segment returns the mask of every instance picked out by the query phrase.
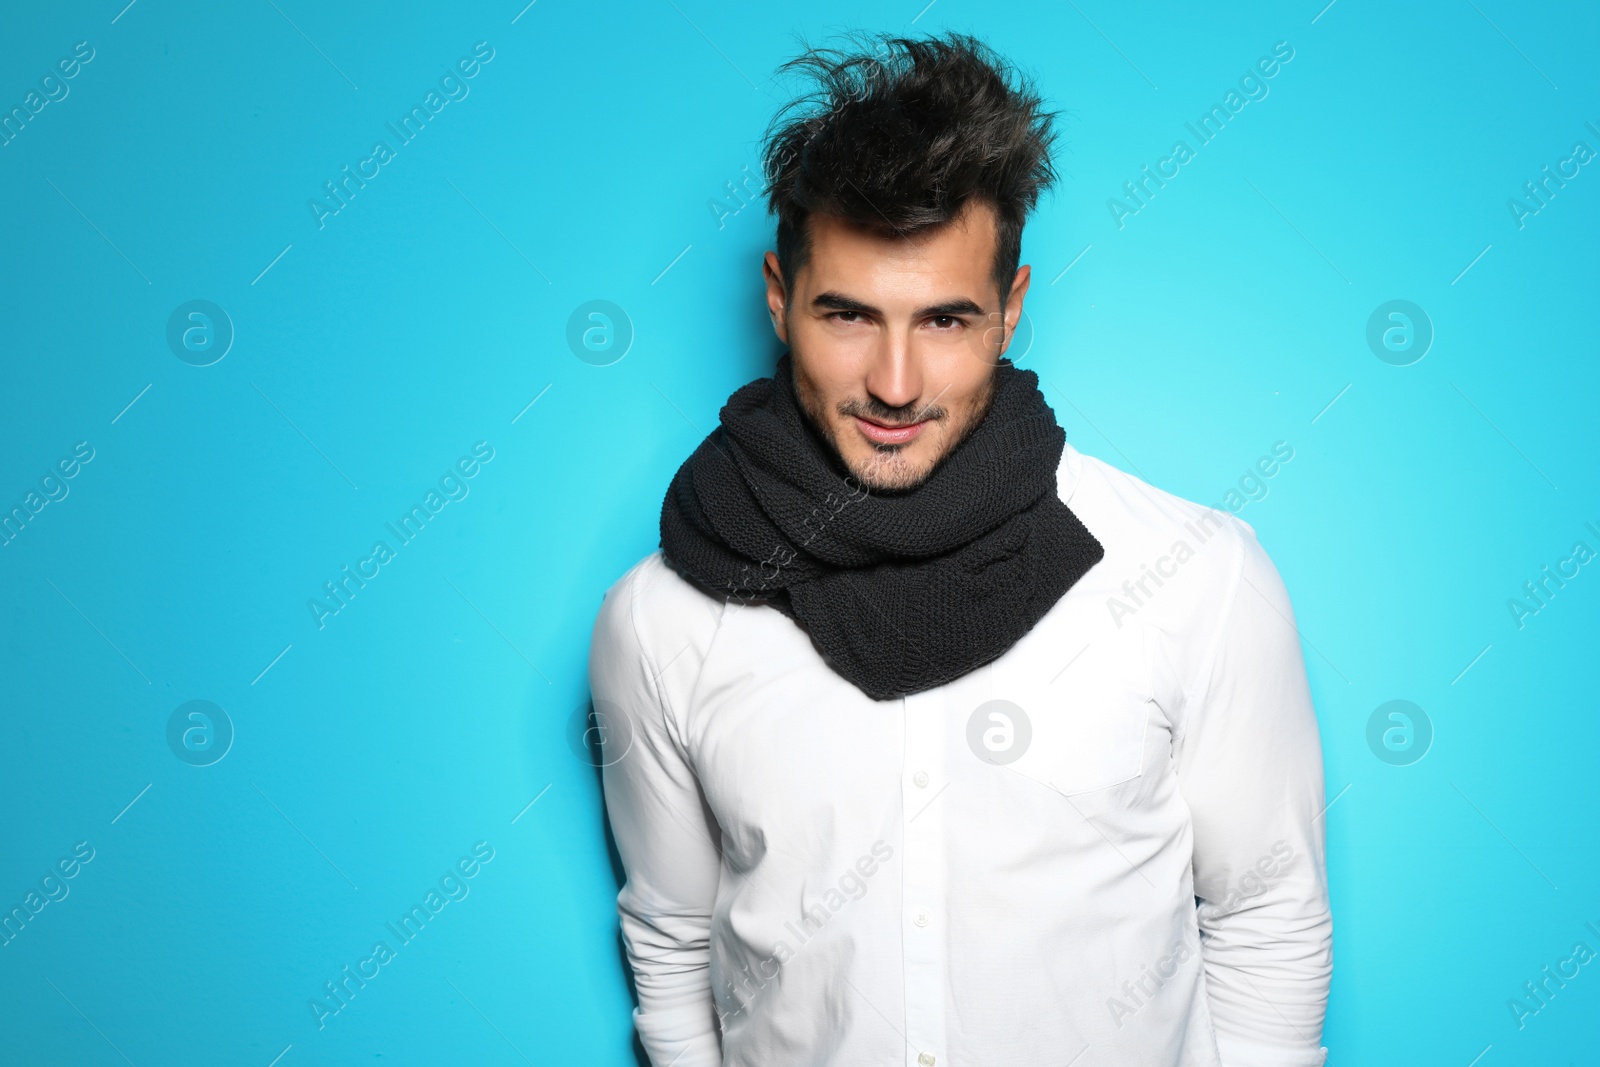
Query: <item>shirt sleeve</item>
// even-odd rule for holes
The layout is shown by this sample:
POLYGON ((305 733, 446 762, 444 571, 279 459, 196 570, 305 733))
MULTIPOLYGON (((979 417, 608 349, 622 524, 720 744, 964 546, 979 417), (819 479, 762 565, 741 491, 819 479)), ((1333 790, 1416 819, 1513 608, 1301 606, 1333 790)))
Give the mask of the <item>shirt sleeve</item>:
POLYGON ((1233 519, 1237 562, 1216 617, 1199 619, 1198 631, 1212 636, 1189 693, 1190 712, 1174 760, 1180 788, 1191 810, 1194 830, 1193 869, 1207 997, 1223 1067, 1320 1067, 1328 1054, 1320 1044, 1332 968, 1332 925, 1327 892, 1323 827, 1324 781, 1319 734, 1292 608, 1279 574, 1249 525, 1233 519))
POLYGON ((589 677, 597 723, 604 731, 603 788, 607 814, 627 880, 617 897, 621 931, 639 1002, 633 1016, 639 1037, 654 1067, 720 1067, 720 1036, 709 977, 709 931, 720 871, 717 830, 677 735, 656 667, 640 639, 634 613, 633 588, 640 575, 636 571, 606 594, 596 621, 590 648, 589 677))

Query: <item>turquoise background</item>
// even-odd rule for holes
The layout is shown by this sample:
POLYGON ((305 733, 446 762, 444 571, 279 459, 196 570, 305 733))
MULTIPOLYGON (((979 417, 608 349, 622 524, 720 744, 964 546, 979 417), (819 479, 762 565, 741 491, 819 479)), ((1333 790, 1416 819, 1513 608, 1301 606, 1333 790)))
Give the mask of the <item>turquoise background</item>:
POLYGON ((1520 225, 1507 202, 1583 142, 1600 152, 1600 18, 1592 5, 1473 0, 1399 8, 1349 0, 1191 10, 1187 5, 822 3, 783 9, 730 3, 342 5, 99 0, 0 13, 0 110, 10 112, 83 40, 94 55, 1 149, 0 509, 18 508, 79 441, 94 453, 1 550, 0 909, 12 909, 82 840, 95 855, 0 951, 0 1061, 22 1064, 630 1064, 634 1051, 597 776, 570 741, 586 703, 586 642, 603 590, 655 544, 665 485, 738 385, 768 372, 779 350, 759 297, 772 223, 755 199, 762 129, 791 86, 770 75, 799 45, 845 29, 975 32, 1034 75, 1062 118, 1061 184, 1026 228, 1032 367, 1076 446, 1186 498, 1216 504, 1280 440, 1294 453, 1240 508, 1281 570, 1295 603, 1324 740, 1336 966, 1325 1040, 1332 1064, 1599 1064, 1600 962, 1588 964, 1520 1027, 1508 1001, 1581 942, 1600 952, 1600 714, 1594 694, 1600 567, 1583 565, 1521 626, 1508 603, 1582 541, 1599 551, 1596 252, 1600 164, 1586 164, 1520 225), (480 841, 494 852, 451 901, 320 1029, 308 1005, 480 841), (480 440, 494 457, 321 628, 307 602, 361 559, 480 440), (196 367, 168 347, 168 318, 192 299, 220 306, 235 334, 223 359, 196 367), (1368 318, 1391 299, 1420 306, 1435 336, 1422 359, 1397 367, 1367 344, 1368 318), (196 699, 222 707, 235 735, 221 760, 194 767, 167 740, 174 709, 196 699), (1281 40, 1294 55, 1209 145, 1185 130, 1281 40), (386 131, 481 40, 494 55, 406 145, 386 131), (613 301, 633 338, 621 359, 568 346, 568 319, 589 300, 613 301), (1433 732, 1424 757, 1368 745, 1374 709, 1397 698, 1420 706, 1433 732), (1119 229, 1106 202, 1181 137, 1196 155, 1119 229), (395 155, 322 226, 308 203, 383 137, 395 155))

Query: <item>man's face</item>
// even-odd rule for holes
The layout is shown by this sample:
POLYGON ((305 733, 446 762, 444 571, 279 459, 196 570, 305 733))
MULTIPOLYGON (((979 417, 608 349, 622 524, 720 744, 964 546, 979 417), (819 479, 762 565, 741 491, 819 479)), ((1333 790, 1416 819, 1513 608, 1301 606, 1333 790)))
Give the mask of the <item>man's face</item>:
POLYGON ((999 294, 990 275, 998 232, 993 207, 974 199, 952 223, 912 238, 879 235, 831 215, 809 216, 810 258, 787 287, 774 252, 767 252, 764 265, 769 309, 777 336, 789 346, 802 408, 857 481, 868 489, 901 490, 915 487, 982 420, 991 402, 994 370, 1011 340, 1031 276, 1028 265, 1019 267, 1002 318, 999 294))

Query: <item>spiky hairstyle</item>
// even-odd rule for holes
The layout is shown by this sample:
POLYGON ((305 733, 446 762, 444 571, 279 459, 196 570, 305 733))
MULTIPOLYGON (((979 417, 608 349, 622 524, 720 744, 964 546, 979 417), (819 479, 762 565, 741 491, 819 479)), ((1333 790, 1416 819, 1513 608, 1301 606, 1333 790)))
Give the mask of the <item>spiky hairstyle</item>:
POLYGON ((997 211, 998 233, 992 275, 1004 303, 1019 262, 1023 224, 1040 196, 1057 178, 1050 156, 1057 135, 1032 84, 975 37, 956 33, 918 39, 859 33, 846 35, 851 49, 809 48, 779 68, 779 73, 798 72, 815 80, 813 90, 779 109, 764 138, 763 161, 769 211, 777 216, 777 258, 787 285, 810 256, 807 217, 813 213, 833 214, 882 233, 910 237, 953 220, 974 196, 990 203, 997 211))

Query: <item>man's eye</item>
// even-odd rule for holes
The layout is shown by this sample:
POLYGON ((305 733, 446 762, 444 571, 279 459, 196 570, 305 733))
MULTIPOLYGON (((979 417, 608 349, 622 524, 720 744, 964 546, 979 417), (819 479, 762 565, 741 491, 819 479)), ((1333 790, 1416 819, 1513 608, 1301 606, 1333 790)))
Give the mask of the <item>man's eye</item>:
MULTIPOLYGON (((852 311, 837 311, 832 313, 828 316, 838 321, 848 321, 841 318, 841 316, 857 316, 859 313, 852 311)), ((854 319, 850 319, 849 321, 854 321, 854 319)))
POLYGON ((950 315, 942 315, 933 317, 932 321, 937 324, 941 330, 952 329, 954 326, 961 325, 961 320, 954 316, 950 315))

